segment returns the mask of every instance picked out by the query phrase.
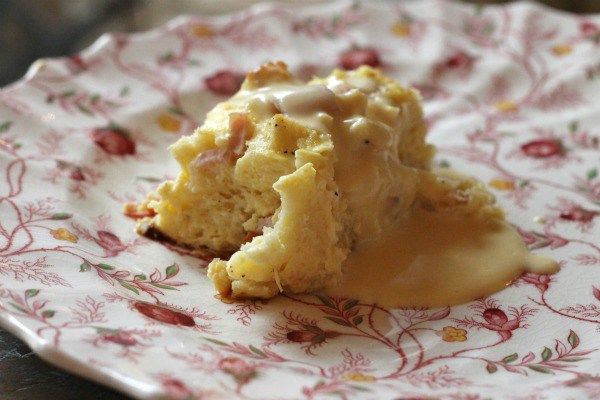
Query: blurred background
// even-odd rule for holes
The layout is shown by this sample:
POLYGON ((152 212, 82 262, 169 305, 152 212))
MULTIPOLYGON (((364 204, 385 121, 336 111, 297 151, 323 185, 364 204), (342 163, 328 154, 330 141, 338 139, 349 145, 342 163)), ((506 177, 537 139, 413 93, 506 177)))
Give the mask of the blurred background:
MULTIPOLYGON (((143 30, 159 25, 180 14, 212 14, 229 11, 258 2, 258 0, 62 0, 0 0, 0 87, 5 85, 21 77, 32 62, 39 58, 66 55, 74 53, 90 44, 103 33, 109 31, 120 31, 124 32, 143 30)), ((540 2, 565 11, 580 13, 600 13, 600 0, 540 0, 540 2)), ((510 2, 506 0, 469 0, 465 2, 484 4, 496 4, 510 2)), ((301 0, 305 3, 323 0, 301 0)))

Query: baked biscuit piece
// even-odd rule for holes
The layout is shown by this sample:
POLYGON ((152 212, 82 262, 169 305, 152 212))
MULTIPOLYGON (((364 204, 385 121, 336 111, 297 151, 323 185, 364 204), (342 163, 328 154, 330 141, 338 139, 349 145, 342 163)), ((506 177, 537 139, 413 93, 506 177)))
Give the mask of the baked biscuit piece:
POLYGON ((209 112, 203 125, 190 136, 181 138, 170 149, 182 169, 175 180, 164 182, 139 208, 150 209, 154 215, 138 222, 140 233, 151 228, 178 244, 192 248, 208 248, 216 252, 233 253, 229 260, 215 258, 209 265, 208 275, 223 296, 269 298, 280 292, 301 293, 336 285, 340 281, 344 259, 355 244, 375 238, 383 230, 398 223, 417 201, 439 208, 454 200, 462 187, 462 196, 474 196, 479 203, 467 202, 475 208, 493 204, 493 198, 486 191, 473 184, 438 179, 427 170, 435 149, 425 142, 426 128, 417 92, 401 86, 372 68, 364 66, 352 71, 335 70, 330 76, 304 84, 293 77, 283 62, 267 63, 249 74, 238 93, 209 112))

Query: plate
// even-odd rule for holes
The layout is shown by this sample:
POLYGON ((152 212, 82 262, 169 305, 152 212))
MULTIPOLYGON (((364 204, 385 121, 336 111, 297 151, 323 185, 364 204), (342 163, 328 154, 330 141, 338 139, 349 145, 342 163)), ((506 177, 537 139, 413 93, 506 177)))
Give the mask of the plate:
POLYGON ((262 4, 237 14, 210 18, 182 17, 147 33, 103 35, 92 47, 72 57, 37 61, 22 80, 0 91, 0 280, 0 324, 25 341, 42 359, 138 398, 291 399, 476 398, 597 398, 600 394, 600 241, 600 178, 598 170, 600 110, 600 17, 563 14, 529 3, 484 8, 429 0, 397 3, 339 2, 308 6, 262 4), (430 129, 429 140, 439 147, 436 163, 471 173, 488 184, 533 251, 559 259, 563 269, 554 276, 525 275, 501 292, 468 304, 439 309, 390 309, 349 299, 309 296, 284 296, 268 301, 223 302, 216 298, 205 271, 206 262, 135 235, 133 220, 123 215, 123 203, 142 199, 157 183, 178 172, 166 146, 201 123, 204 113, 236 90, 242 73, 269 59, 283 59, 302 77, 327 73, 337 64, 350 69, 364 62, 380 66, 386 73, 421 90, 430 129))

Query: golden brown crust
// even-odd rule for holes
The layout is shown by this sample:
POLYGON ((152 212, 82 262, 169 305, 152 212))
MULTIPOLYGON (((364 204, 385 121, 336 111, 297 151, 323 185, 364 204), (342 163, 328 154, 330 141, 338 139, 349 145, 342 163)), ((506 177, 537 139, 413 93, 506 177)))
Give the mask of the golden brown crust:
POLYGON ((234 252, 219 251, 205 247, 200 247, 194 248, 183 243, 178 242, 161 231, 152 224, 152 218, 142 218, 137 221, 136 228, 136 232, 140 235, 157 242, 162 243, 175 250, 179 249, 185 254, 190 255, 209 261, 218 258, 228 260, 234 252))
POLYGON ((244 89, 252 89, 269 85, 280 82, 286 82, 293 79, 284 62, 280 61, 276 61, 274 62, 270 62, 263 64, 258 68, 248 73, 245 81, 242 87, 244 89))

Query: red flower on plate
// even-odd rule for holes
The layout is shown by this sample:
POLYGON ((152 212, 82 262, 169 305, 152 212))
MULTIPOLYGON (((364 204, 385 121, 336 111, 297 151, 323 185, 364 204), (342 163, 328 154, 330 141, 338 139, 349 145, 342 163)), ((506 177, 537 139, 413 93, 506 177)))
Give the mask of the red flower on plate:
POLYGON ((560 212, 559 217, 564 220, 580 222, 590 222, 600 213, 597 211, 589 210, 577 205, 574 205, 560 212))
POLYGON ((519 328, 519 318, 514 318, 509 320, 505 312, 497 308, 487 308, 482 314, 482 316, 487 323, 482 325, 488 329, 498 332, 502 339, 506 340, 512 336, 512 331, 519 328))
POLYGON ((589 21, 584 21, 580 23, 579 27, 582 34, 586 36, 591 36, 599 32, 600 32, 600 28, 599 27, 596 23, 589 21))
POLYGON ((227 357, 220 360, 218 366, 220 370, 233 376, 237 383, 243 385, 250 381, 257 374, 256 367, 242 359, 237 357, 227 357))
POLYGON ((226 96, 230 96, 236 93, 239 89, 244 79, 244 75, 227 70, 221 70, 204 79, 205 86, 214 94, 226 96))
POLYGON ((500 308, 499 302, 491 298, 479 299, 475 304, 468 307, 477 311, 476 315, 484 320, 467 316, 462 319, 454 319, 458 326, 484 328, 497 333, 499 335, 502 342, 506 341, 512 337, 514 331, 518 329, 527 327, 526 320, 528 317, 534 314, 536 310, 524 305, 518 307, 508 307, 508 314, 500 308))
POLYGON ((534 231, 526 231, 518 229, 519 233, 530 250, 532 250, 547 247, 549 246, 552 249, 560 248, 568 244, 569 241, 559 236, 555 235, 539 233, 534 231))
POLYGON ((76 74, 81 72, 87 69, 88 67, 87 63, 86 62, 80 54, 76 54, 67 58, 67 66, 71 71, 72 73, 76 74))
POLYGON ((105 332, 101 333, 102 340, 118 344, 125 347, 134 346, 138 343, 134 336, 127 332, 121 331, 116 331, 108 330, 105 332))
POLYGON ((461 50, 458 50, 438 62, 433 67, 432 74, 434 79, 438 79, 448 73, 455 73, 462 78, 466 78, 473 69, 476 59, 475 57, 461 50))
POLYGON ((95 241, 98 245, 105 249, 107 256, 112 257, 118 255, 122 251, 126 250, 127 246, 121 242, 121 241, 117 236, 110 232, 102 230, 97 232, 97 237, 95 241))
POLYGON ((546 291, 548 289, 549 285, 552 280, 549 275, 540 275, 532 273, 526 273, 521 276, 521 280, 527 283, 533 284, 537 288, 542 292, 546 291))
POLYGON ((126 131, 112 124, 111 126, 103 128, 98 128, 92 131, 90 135, 95 144, 108 154, 117 155, 130 155, 135 154, 136 146, 134 142, 126 131))
POLYGON ((474 58, 466 53, 462 52, 457 52, 444 60, 444 65, 449 69, 456 69, 469 67, 473 64, 474 58))
POLYGON ((161 384, 165 394, 169 396, 169 398, 178 400, 189 399, 193 398, 193 392, 180 380, 175 378, 165 377, 161 379, 161 384))
POLYGON ((600 289, 596 287, 595 288, 594 286, 592 291, 595 298, 600 301, 600 289))
POLYGON ((69 178, 76 181, 85 181, 85 176, 81 167, 74 166, 71 171, 69 175, 69 178))
POLYGON ((489 308, 483 311, 482 317, 489 323, 500 326, 504 324, 508 321, 508 317, 503 311, 498 308, 489 308))
POLYGON ((533 140, 522 145, 521 146, 521 150, 528 156, 535 158, 545 158, 555 156, 559 156, 564 154, 564 149, 561 141, 557 139, 541 139, 537 140, 533 140))
POLYGON ((134 302, 134 308, 139 312, 147 317, 157 321, 173 325, 178 325, 191 327, 196 325, 194 319, 190 316, 181 312, 162 306, 139 301, 134 302))
POLYGON ((296 330, 292 330, 287 332, 286 336, 289 341, 299 343, 306 343, 311 345, 309 346, 315 346, 324 343, 327 339, 334 338, 340 335, 340 333, 333 331, 325 331, 320 328, 316 326, 311 325, 307 325, 303 327, 306 329, 296 330))
POLYGON ((370 47, 366 47, 364 48, 355 48, 347 51, 341 54, 338 61, 339 66, 347 70, 355 69, 363 65, 368 65, 373 67, 377 67, 381 65, 381 61, 378 52, 374 49, 370 47))

